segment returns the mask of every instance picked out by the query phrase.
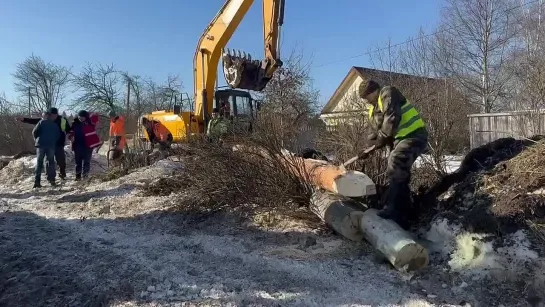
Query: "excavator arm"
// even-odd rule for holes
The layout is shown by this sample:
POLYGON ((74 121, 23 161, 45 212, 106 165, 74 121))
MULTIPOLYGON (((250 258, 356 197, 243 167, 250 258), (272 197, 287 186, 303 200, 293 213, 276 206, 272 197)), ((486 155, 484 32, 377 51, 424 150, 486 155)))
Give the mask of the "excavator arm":
POLYGON ((275 71, 282 63, 279 59, 279 39, 283 20, 284 4, 285 0, 263 0, 263 23, 265 50, 265 57, 263 61, 253 60, 245 53, 223 50, 251 6, 255 0, 227 0, 219 12, 205 30, 200 39, 194 58, 195 117, 199 123, 204 123, 206 118, 212 113, 214 93, 217 80, 217 68, 221 57, 223 61, 223 69, 226 81, 231 88, 235 88, 259 91, 263 90, 275 71))

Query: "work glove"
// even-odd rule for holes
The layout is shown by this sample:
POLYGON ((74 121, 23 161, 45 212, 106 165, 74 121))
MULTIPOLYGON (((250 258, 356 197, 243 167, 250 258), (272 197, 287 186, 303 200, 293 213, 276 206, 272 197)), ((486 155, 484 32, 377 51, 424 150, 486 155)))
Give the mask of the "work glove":
POLYGON ((378 137, 374 139, 369 141, 369 144, 373 146, 377 149, 381 148, 388 144, 389 142, 388 138, 380 137, 378 137))

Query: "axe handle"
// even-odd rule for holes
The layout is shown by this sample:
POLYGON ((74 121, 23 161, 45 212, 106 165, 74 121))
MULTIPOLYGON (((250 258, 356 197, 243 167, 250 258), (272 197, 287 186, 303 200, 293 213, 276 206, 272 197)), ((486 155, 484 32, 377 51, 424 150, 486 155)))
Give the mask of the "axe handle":
MULTIPOLYGON (((360 155, 358 155, 349 159, 340 165, 341 170, 342 169, 345 169, 345 167, 353 163, 361 158, 360 155)), ((374 145, 364 150, 363 154, 368 154, 373 151, 375 150, 376 146, 374 145)))

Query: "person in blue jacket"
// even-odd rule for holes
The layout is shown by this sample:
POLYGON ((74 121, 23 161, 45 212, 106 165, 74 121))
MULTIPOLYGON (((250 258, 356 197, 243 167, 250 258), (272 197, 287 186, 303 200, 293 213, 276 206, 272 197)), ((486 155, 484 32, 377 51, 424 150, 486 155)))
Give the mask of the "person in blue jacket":
POLYGON ((56 185, 55 180, 56 175, 55 168, 55 149, 58 139, 60 136, 60 131, 55 121, 51 118, 51 114, 49 112, 45 112, 42 119, 37 123, 32 132, 35 141, 35 145, 37 152, 37 162, 35 170, 35 175, 34 188, 41 188, 41 176, 44 165, 44 159, 47 158, 47 179, 50 184, 54 186, 56 185))
MULTIPOLYGON (((51 107, 48 112, 51 120, 53 120, 57 126, 60 132, 60 135, 55 147, 55 161, 59 168, 59 176, 63 181, 66 177, 66 157, 64 149, 66 139, 66 135, 71 131, 71 126, 66 118, 58 114, 58 109, 54 107, 51 107)), ((35 125, 42 120, 39 118, 19 117, 18 120, 24 123, 35 125)))

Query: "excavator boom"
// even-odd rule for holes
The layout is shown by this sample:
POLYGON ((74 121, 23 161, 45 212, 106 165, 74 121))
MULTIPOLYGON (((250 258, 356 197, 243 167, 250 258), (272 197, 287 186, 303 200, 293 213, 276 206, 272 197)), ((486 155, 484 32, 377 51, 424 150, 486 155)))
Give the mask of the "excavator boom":
POLYGON ((194 81, 195 103, 195 117, 198 122, 204 124, 213 107, 212 103, 217 80, 217 70, 220 58, 223 58, 223 69, 226 81, 231 88, 259 91, 263 90, 275 71, 283 63, 279 60, 278 45, 281 27, 283 22, 284 0, 263 0, 263 21, 265 58, 261 61, 254 61, 245 53, 230 52, 224 49, 227 43, 255 0, 227 0, 219 12, 205 30, 200 39, 194 57, 194 81))

